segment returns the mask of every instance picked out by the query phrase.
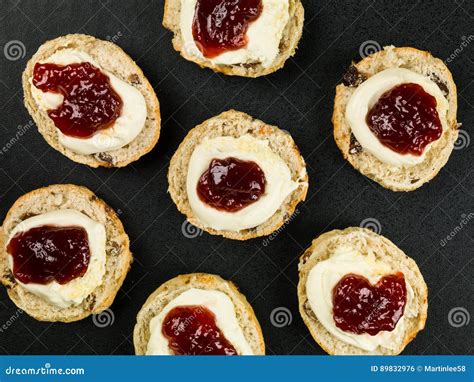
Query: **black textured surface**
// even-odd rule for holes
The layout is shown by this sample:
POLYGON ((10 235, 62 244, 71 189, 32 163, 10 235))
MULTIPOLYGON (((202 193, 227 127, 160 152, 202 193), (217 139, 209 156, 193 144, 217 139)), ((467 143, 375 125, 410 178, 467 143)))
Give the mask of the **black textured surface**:
POLYGON ((0 1, 0 147, 0 219, 22 193, 53 183, 75 183, 89 187, 118 211, 131 239, 136 261, 112 307, 114 322, 104 327, 97 327, 91 318, 72 324, 38 322, 19 312, 2 287, 0 293, 0 354, 133 354, 132 334, 136 314, 150 293, 162 283, 179 274, 198 271, 216 273, 234 281, 251 302, 262 326, 269 354, 324 354, 310 336, 298 313, 296 290, 298 257, 316 235, 332 229, 359 225, 367 218, 378 219, 383 233, 417 261, 429 287, 429 314, 426 328, 406 349, 405 354, 472 354, 473 323, 457 328, 450 325, 448 317, 453 308, 463 308, 470 314, 473 308, 474 180, 472 165, 474 144, 455 150, 447 165, 431 183, 414 192, 404 194, 388 191, 366 179, 344 161, 333 140, 331 118, 335 86, 352 60, 360 60, 359 47, 369 39, 383 45, 413 46, 426 50, 443 59, 456 55, 449 64, 459 89, 459 120, 464 123, 464 143, 472 135, 474 99, 474 2, 465 0, 399 1, 305 1, 306 17, 304 35, 296 55, 276 74, 254 80, 217 75, 184 60, 171 47, 171 34, 161 26, 163 1, 0 1), (28 59, 45 40, 73 32, 88 33, 104 39, 112 39, 137 61, 154 87, 161 102, 163 123, 161 139, 154 151, 134 164, 120 170, 92 169, 72 162, 49 147, 38 133, 22 103, 21 74, 28 59), (170 158, 187 132, 198 123, 229 108, 239 109, 291 132, 308 164, 310 187, 308 197, 294 220, 273 240, 264 243, 264 238, 238 242, 203 234, 193 239, 182 236, 183 219, 167 193, 167 170, 170 158), (271 325, 271 312, 282 306, 292 313, 291 323, 282 327, 271 325), (26 47, 20 56, 7 58, 5 44, 17 39, 26 47), (440 242, 452 232, 456 234, 445 246, 440 242), (17 129, 25 132, 20 138, 17 129))

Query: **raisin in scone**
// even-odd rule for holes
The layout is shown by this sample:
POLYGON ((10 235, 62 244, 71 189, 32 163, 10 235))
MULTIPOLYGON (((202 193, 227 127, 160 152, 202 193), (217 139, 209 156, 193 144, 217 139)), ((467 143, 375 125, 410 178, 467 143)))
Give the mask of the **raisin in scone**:
POLYGON ((100 313, 111 305, 130 267, 132 257, 129 247, 129 240, 121 222, 112 208, 86 188, 68 184, 49 186, 32 191, 19 198, 9 210, 0 230, 0 282, 6 286, 9 297, 18 307, 37 320, 69 322, 82 319, 92 314, 100 313))
POLYGON ((430 53, 407 47, 401 48, 390 46, 351 65, 343 79, 343 83, 337 86, 333 118, 335 140, 344 157, 358 171, 385 187, 395 191, 413 191, 435 177, 448 160, 458 136, 456 87, 449 69, 441 60, 433 57, 430 53))
POLYGON ((329 354, 340 355, 361 355, 365 354, 388 355, 399 354, 424 326, 427 316, 427 287, 415 261, 407 256, 394 244, 386 238, 366 229, 355 227, 325 233, 315 239, 300 259, 298 293, 299 309, 303 319, 316 342, 329 354))
POLYGON ((91 36, 79 34, 71 34, 48 41, 41 45, 38 50, 29 61, 23 75, 24 101, 40 132, 49 145, 73 161, 95 167, 122 167, 138 159, 154 148, 160 135, 160 111, 159 102, 152 87, 140 68, 120 47, 108 41, 104 41, 91 36))

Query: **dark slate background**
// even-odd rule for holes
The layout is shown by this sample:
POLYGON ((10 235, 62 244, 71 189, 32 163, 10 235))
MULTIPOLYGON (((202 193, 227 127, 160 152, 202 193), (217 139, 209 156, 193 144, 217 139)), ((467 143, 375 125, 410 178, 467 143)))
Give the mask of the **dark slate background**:
POLYGON ((1 1, 0 14, 0 166, 0 219, 4 217, 11 204, 21 195, 33 189, 55 183, 73 183, 89 187, 118 211, 131 239, 135 261, 108 315, 69 324, 37 322, 18 310, 7 296, 4 287, 0 289, 0 354, 133 354, 132 333, 137 313, 149 294, 165 281, 177 275, 196 271, 216 273, 235 282, 250 301, 262 326, 269 354, 325 354, 313 341, 298 312, 296 291, 298 258, 314 237, 328 230, 360 225, 369 218, 378 220, 380 231, 417 261, 429 287, 429 314, 426 328, 407 348, 404 354, 473 354, 473 322, 467 322, 473 311, 474 179, 472 165, 474 143, 468 144, 473 133, 474 85, 474 2, 467 0, 398 1, 332 0, 305 1, 306 17, 304 35, 296 55, 277 73, 258 79, 232 78, 212 73, 182 59, 171 47, 171 34, 161 26, 163 1, 45 1, 1 1), (464 133, 448 164, 431 183, 412 193, 395 193, 384 189, 360 175, 344 161, 333 140, 331 119, 335 86, 352 60, 360 60, 360 49, 369 40, 368 50, 377 45, 415 46, 444 59, 454 55, 449 64, 459 89, 459 121, 463 122, 464 133), (155 89, 162 106, 162 135, 156 148, 145 157, 124 169, 93 169, 72 162, 48 146, 38 133, 22 103, 21 74, 28 59, 45 40, 76 31, 115 41, 138 62, 155 89), (307 201, 299 207, 299 214, 275 239, 265 243, 263 238, 242 242, 227 240, 204 233, 194 238, 184 237, 182 229, 184 218, 176 209, 167 193, 167 170, 170 158, 188 131, 199 122, 230 108, 239 109, 291 132, 308 164, 310 186, 307 201), (273 326, 271 316, 286 310, 291 313, 291 320, 273 326), (442 240, 455 230, 459 232, 443 247, 442 240), (10 145, 18 130, 27 131, 10 145))

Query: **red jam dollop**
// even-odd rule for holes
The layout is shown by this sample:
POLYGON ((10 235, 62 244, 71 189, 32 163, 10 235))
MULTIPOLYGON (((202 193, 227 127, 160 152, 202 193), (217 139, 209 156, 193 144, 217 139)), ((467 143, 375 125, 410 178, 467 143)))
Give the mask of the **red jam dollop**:
POLYGON ((65 284, 74 279, 83 276, 87 270, 90 258, 90 252, 87 231, 81 227, 71 226, 63 227, 47 225, 32 228, 27 231, 18 233, 8 242, 7 251, 13 258, 13 276, 24 284, 32 283, 45 284, 55 281, 61 284, 65 284))
POLYGON ((440 138, 442 134, 442 125, 436 108, 437 104, 436 98, 424 91, 423 87, 414 83, 407 83, 395 87, 383 94, 369 112, 367 116, 367 123, 370 129, 380 141, 384 145, 396 152, 402 154, 409 154, 417 156, 421 156, 426 146, 432 142, 440 138))
POLYGON ((109 77, 90 63, 85 62, 76 64, 60 65, 49 63, 42 64, 38 63, 34 66, 33 85, 44 92, 50 92, 62 94, 64 98, 62 105, 56 109, 48 111, 48 115, 53 121, 56 127, 65 135, 77 138, 88 138, 92 136, 98 131, 110 127, 120 115, 123 103, 120 97, 111 86, 109 77))
POLYGON ((375 285, 371 285, 365 277, 353 274, 349 274, 343 277, 334 288, 333 293, 333 316, 336 326, 344 331, 359 334, 367 333, 370 335, 375 335, 382 331, 392 331, 404 313, 407 298, 406 285, 404 277, 402 273, 383 276, 375 285))
POLYGON ((192 28, 193 36, 197 46, 204 56, 208 58, 213 58, 226 51, 237 50, 246 46, 248 42, 246 34, 250 23, 256 20, 261 15, 263 7, 262 0, 197 0, 192 28))
POLYGON ((240 160, 236 158, 229 157, 224 159, 213 159, 208 168, 201 176, 197 186, 197 194, 202 201, 214 208, 229 212, 236 212, 257 201, 265 192, 266 179, 263 171, 255 162, 240 160))
POLYGON ((227 340, 221 330, 217 327, 215 315, 209 310, 202 306, 180 306, 172 309, 166 316, 163 323, 162 330, 163 335, 168 339, 170 349, 177 355, 238 355, 232 344, 227 340))

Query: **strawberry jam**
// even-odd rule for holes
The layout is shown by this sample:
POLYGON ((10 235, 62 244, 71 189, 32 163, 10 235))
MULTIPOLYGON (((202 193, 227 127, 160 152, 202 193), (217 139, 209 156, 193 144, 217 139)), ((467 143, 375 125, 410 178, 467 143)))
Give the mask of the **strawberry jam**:
POLYGON ((87 270, 90 258, 90 252, 87 232, 84 228, 73 226, 64 227, 45 225, 46 226, 34 227, 27 231, 17 233, 8 243, 7 250, 13 259, 13 276, 24 284, 32 283, 45 284, 55 281, 60 284, 64 284, 85 274, 87 270))
POLYGON ((193 36, 197 46, 204 56, 208 58, 213 58, 226 51, 237 50, 246 46, 248 41, 246 34, 250 23, 256 20, 261 15, 263 7, 262 0, 197 0, 192 28, 193 36))
POLYGON ((422 155, 425 148, 428 144, 440 138, 442 133, 442 125, 436 108, 437 104, 436 98, 426 92, 420 85, 413 83, 408 83, 397 86, 383 94, 369 112, 367 116, 367 123, 370 129, 380 141, 384 145, 396 152, 402 154, 409 154, 417 156, 422 155))
POLYGON ((334 288, 333 293, 333 316, 336 326, 344 331, 360 334, 367 333, 370 335, 375 335, 381 331, 392 331, 403 314, 407 300, 405 279, 402 272, 382 277, 375 285, 371 285, 365 277, 353 274, 349 274, 343 277, 334 288))
POLYGON ((33 79, 33 85, 44 92, 60 93, 64 98, 63 103, 56 109, 48 111, 48 115, 53 121, 56 127, 65 135, 78 138, 88 138, 92 136, 98 131, 110 127, 121 114, 122 106, 122 100, 112 87, 108 76, 90 63, 83 63, 71 64, 63 66, 49 63, 41 64, 37 63, 34 68, 33 79))
POLYGON ((213 159, 210 164, 208 169, 201 175, 197 188, 197 194, 202 201, 214 208, 229 212, 234 212, 242 209, 258 200, 265 192, 266 179, 262 170, 255 162, 245 161, 230 157, 225 159, 213 159))
POLYGON ((163 322, 162 331, 163 335, 168 339, 170 349, 177 355, 238 355, 232 344, 227 340, 216 324, 215 315, 209 310, 202 306, 180 306, 172 309, 166 316, 163 322))

